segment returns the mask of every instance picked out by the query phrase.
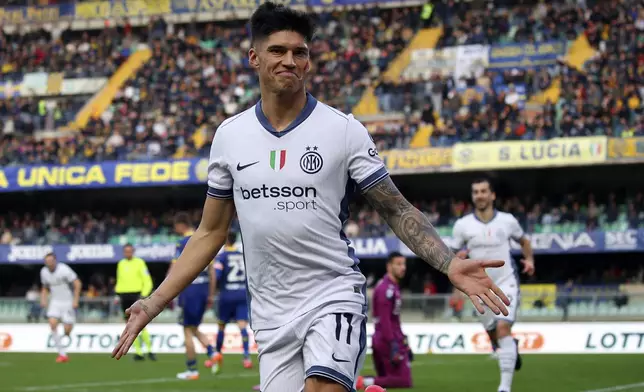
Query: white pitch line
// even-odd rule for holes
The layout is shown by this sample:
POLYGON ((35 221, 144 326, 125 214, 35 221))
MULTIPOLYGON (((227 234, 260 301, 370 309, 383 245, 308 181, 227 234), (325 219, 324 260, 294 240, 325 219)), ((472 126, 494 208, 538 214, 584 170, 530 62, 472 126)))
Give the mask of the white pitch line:
MULTIPOLYGON (((29 392, 67 390, 76 390, 85 388, 102 387, 114 387, 130 385, 138 385, 155 384, 171 382, 186 382, 186 380, 180 380, 176 378, 155 378, 151 379, 139 379, 135 380, 113 381, 69 384, 59 385, 39 386, 35 386, 15 388, 15 390, 29 392)), ((227 374, 212 376, 212 380, 221 379, 227 379, 243 377, 258 377, 258 374, 242 373, 240 374, 227 374)))
MULTIPOLYGON (((168 389, 164 389, 161 391, 166 392, 188 392, 186 391, 193 392, 239 392, 237 391, 226 390, 214 389, 172 389, 166 390, 168 389)), ((159 390, 142 389, 137 389, 137 392, 159 392, 159 390)), ((108 392, 123 392, 123 390, 112 390, 108 392)))
POLYGON ((644 387, 644 382, 640 382, 640 383, 631 384, 614 386, 606 388, 601 389, 597 389, 582 391, 585 392, 612 392, 619 391, 628 390, 640 387, 644 387))
MULTIPOLYGON (((237 391, 226 390, 216 389, 194 389, 190 388, 188 392, 239 392, 237 391)), ((138 392, 159 392, 159 389, 152 386, 150 388, 142 387, 137 387, 136 390, 138 392)), ((124 389, 120 387, 119 388, 101 389, 100 392, 127 392, 131 389, 124 389)), ((186 392, 186 389, 182 389, 178 387, 174 389, 163 389, 162 392, 186 392)), ((92 389, 74 389, 73 392, 92 392, 92 389)), ((193 382, 187 381, 187 384, 195 385, 193 382)))
POLYGON ((65 389, 73 389, 90 388, 104 386, 121 386, 125 385, 148 384, 163 383, 168 382, 181 381, 175 378, 157 378, 153 379, 147 379, 116 381, 96 382, 86 383, 64 384, 59 385, 37 386, 15 388, 18 390, 30 392, 31 391, 49 391, 65 389))

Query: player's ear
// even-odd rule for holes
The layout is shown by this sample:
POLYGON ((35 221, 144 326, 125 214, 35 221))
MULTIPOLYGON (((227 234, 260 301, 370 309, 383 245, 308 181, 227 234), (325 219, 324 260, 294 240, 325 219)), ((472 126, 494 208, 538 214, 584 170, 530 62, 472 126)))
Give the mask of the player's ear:
POLYGON ((259 67, 259 60, 257 52, 255 48, 251 47, 249 50, 249 62, 250 66, 256 69, 260 68, 259 67))
POLYGON ((311 67, 311 63, 310 59, 309 59, 306 64, 304 71, 307 73, 310 71, 311 67))

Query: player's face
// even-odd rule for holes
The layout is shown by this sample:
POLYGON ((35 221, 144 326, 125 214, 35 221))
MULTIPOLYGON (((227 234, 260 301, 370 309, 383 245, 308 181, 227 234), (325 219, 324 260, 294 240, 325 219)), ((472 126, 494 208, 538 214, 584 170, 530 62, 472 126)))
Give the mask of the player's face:
POLYGON ((183 234, 186 230, 185 225, 180 223, 175 223, 174 226, 174 232, 180 235, 184 235, 183 234))
POLYGON ((53 256, 49 256, 45 258, 45 265, 50 269, 48 270, 53 271, 55 268, 56 264, 56 260, 53 256))
POLYGON ((129 246, 124 248, 124 257, 128 259, 132 258, 133 256, 134 251, 133 247, 129 247, 129 246))
POLYGON ((406 271, 406 258, 404 257, 397 257, 392 260, 390 264, 391 266, 391 272, 394 277, 399 280, 403 279, 405 275, 406 271))
POLYGON ((472 186, 472 200, 477 210, 484 210, 490 207, 493 203, 495 199, 495 193, 491 191, 489 183, 485 182, 481 182, 479 183, 474 183, 472 186))
POLYGON ((255 46, 249 50, 249 63, 258 70, 260 82, 276 94, 286 93, 295 93, 303 89, 305 77, 310 68, 309 49, 303 35, 293 31, 280 31, 272 34, 264 40, 258 41, 255 46))

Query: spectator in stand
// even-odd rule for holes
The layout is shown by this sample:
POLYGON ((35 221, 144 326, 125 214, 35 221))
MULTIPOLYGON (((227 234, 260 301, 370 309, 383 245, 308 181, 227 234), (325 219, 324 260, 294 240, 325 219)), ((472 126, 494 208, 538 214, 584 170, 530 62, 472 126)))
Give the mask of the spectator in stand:
POLYGON ((449 300, 449 306, 452 311, 452 317, 458 321, 461 321, 463 316, 464 302, 464 297, 463 293, 458 290, 459 289, 454 288, 449 300))
POLYGON ((25 297, 29 306, 29 311, 27 315, 27 321, 28 323, 32 322, 37 323, 39 322, 42 314, 42 310, 40 306, 40 291, 37 284, 33 284, 27 292, 25 297))
POLYGON ((425 296, 424 312, 425 318, 430 318, 437 308, 438 304, 434 303, 431 297, 438 292, 436 284, 433 281, 430 274, 427 274, 424 281, 423 290, 424 298, 425 296))

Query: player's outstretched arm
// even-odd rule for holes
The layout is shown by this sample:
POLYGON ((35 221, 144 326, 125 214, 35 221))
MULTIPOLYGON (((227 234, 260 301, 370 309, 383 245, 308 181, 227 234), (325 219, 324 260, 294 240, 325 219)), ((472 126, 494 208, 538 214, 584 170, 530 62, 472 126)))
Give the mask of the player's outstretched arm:
POLYGON ((47 307, 48 301, 49 291, 48 287, 44 284, 43 283, 41 290, 40 299, 40 305, 43 309, 47 307))
POLYGON ((443 242, 438 233, 424 214, 413 206, 400 192, 388 176, 364 194, 369 202, 387 222, 397 236, 406 244, 409 249, 439 271, 447 274, 453 285, 468 295, 479 312, 483 314, 484 308, 480 305, 482 300, 494 313, 508 315, 504 304, 509 305, 510 301, 485 273, 485 268, 501 267, 504 261, 464 260, 455 256, 448 246, 443 242))
POLYGON ((186 245, 183 251, 160 286, 148 297, 135 303, 126 313, 129 317, 126 327, 112 353, 112 357, 118 359, 127 353, 132 344, 142 329, 166 307, 168 303, 193 281, 206 267, 213 259, 224 244, 235 211, 233 199, 219 199, 208 197, 205 203, 200 224, 186 245))
POLYGON ((522 272, 530 276, 533 276, 535 272, 535 266, 534 255, 530 240, 524 236, 520 238, 519 242, 524 257, 521 261, 524 266, 522 272))
POLYGON ((165 302, 163 307, 174 298, 196 278, 210 263, 224 244, 235 211, 233 200, 225 200, 208 197, 205 203, 200 224, 190 239, 168 275, 151 297, 158 296, 165 302))
POLYGON ((397 236, 416 254, 438 270, 446 274, 455 255, 443 241, 426 216, 412 205, 400 192, 390 178, 386 178, 366 192, 365 196, 369 202, 387 222, 397 236))
POLYGON ((82 288, 82 281, 78 278, 76 278, 73 282, 73 306, 75 309, 79 307, 80 296, 82 288))

